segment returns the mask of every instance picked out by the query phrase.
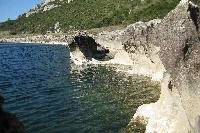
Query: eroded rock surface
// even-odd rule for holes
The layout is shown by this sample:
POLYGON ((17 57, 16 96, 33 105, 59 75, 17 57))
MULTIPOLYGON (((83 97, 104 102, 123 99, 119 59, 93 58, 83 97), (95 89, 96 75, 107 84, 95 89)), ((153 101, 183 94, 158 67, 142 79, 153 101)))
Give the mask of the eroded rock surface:
POLYGON ((104 60, 106 56, 109 52, 109 49, 104 48, 104 47, 97 43, 96 42, 92 37, 86 35, 82 35, 81 32, 79 35, 74 37, 74 41, 73 42, 69 44, 70 51, 72 52, 76 50, 78 48, 82 53, 86 59, 91 60, 93 58, 99 60, 104 60))
POLYGON ((199 11, 198 7, 188 0, 182 0, 180 4, 176 8, 176 9, 171 12, 164 18, 162 22, 155 31, 153 38, 154 38, 152 42, 155 45, 159 45, 161 49, 160 52, 160 56, 163 63, 168 72, 171 74, 172 80, 172 84, 177 88, 180 95, 182 105, 186 113, 193 132, 199 132, 198 129, 200 125, 197 126, 196 119, 198 122, 200 110, 200 73, 199 69, 200 59, 200 53, 199 30, 199 11))

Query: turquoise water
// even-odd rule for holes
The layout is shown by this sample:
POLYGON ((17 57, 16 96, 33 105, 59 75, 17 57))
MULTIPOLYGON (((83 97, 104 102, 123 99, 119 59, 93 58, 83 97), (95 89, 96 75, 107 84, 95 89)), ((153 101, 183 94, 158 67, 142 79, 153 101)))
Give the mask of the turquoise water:
POLYGON ((127 125, 138 107, 142 104, 152 102, 157 100, 159 96, 159 86, 150 83, 149 79, 135 76, 133 77, 128 77, 122 74, 114 72, 113 68, 98 66, 89 66, 81 71, 71 70, 70 64, 69 51, 65 46, 59 45, 18 44, 0 44, 0 94, 6 98, 5 109, 14 113, 16 113, 17 117, 24 123, 27 133, 103 133, 108 133, 124 132, 127 125))

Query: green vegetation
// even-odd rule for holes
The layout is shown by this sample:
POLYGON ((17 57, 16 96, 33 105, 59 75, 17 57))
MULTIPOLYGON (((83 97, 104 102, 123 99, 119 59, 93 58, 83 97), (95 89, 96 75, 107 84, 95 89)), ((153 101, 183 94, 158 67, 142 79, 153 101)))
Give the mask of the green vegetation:
POLYGON ((48 11, 43 12, 41 11, 37 13, 33 14, 26 18, 25 15, 21 15, 18 19, 13 21, 9 20, 5 22, 0 24, 0 30, 8 31, 12 31, 12 33, 45 33, 48 31, 54 31, 54 26, 56 22, 60 22, 60 26, 63 32, 67 32, 69 30, 85 29, 89 29, 109 26, 118 25, 126 25, 140 20, 143 21, 147 21, 156 18, 162 18, 171 10, 177 5, 180 0, 143 0, 145 1, 137 0, 75 0, 69 3, 56 1, 50 3, 59 4, 60 6, 48 11))

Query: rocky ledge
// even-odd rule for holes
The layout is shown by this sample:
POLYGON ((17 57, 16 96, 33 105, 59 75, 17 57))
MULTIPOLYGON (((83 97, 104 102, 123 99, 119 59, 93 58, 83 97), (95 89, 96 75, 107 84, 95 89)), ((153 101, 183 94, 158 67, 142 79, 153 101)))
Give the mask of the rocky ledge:
POLYGON ((18 120, 15 115, 4 111, 2 105, 3 107, 4 99, 1 95, 0 97, 0 133, 25 133, 25 130, 23 124, 20 122, 18 120))

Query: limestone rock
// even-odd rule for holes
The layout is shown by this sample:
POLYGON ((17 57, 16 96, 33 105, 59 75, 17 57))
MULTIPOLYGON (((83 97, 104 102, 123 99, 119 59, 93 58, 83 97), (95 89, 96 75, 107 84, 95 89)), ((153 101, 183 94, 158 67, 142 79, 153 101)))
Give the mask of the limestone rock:
POLYGON ((161 21, 160 19, 156 19, 148 22, 138 22, 134 24, 128 26, 125 31, 125 36, 127 36, 128 37, 126 41, 122 43, 125 49, 128 53, 138 53, 136 52, 148 54, 148 51, 149 53, 151 47, 150 47, 148 43, 149 39, 149 35, 152 31, 161 21))
MULTIPOLYGON (((159 56, 164 66, 167 71, 171 76, 171 80, 163 86, 163 90, 170 89, 169 92, 165 91, 161 96, 162 98, 155 104, 159 104, 153 109, 157 108, 157 110, 151 111, 156 114, 155 117, 150 115, 146 115, 148 113, 143 110, 148 110, 148 108, 152 108, 153 104, 148 107, 142 106, 143 109, 138 109, 138 112, 143 112, 148 118, 151 118, 147 126, 147 132, 153 131, 160 132, 192 132, 196 133, 200 132, 200 67, 200 59, 199 22, 199 8, 193 3, 189 0, 182 0, 175 9, 170 12, 150 33, 148 37, 148 40, 143 42, 145 43, 147 42, 149 46, 156 46, 160 47, 159 56), (184 129, 179 128, 181 122, 185 124, 184 129), (166 105, 165 108, 159 109, 162 105, 166 105), (166 123, 168 126, 167 128, 161 123, 166 123), (171 121, 171 126, 169 123, 167 124, 166 121, 171 121), (162 115, 158 119, 158 115, 163 114, 163 119, 162 115), (170 103, 169 99, 174 99, 170 103), (181 116, 182 113, 182 119, 177 116, 181 116), (167 97, 166 93, 170 93, 167 97), (173 118, 177 118, 173 122, 173 118), (168 112, 172 112, 169 115, 168 112), (170 88, 167 86, 171 86, 170 88)), ((138 115, 136 113, 135 117, 138 115)))
POLYGON ((151 44, 156 45, 160 47, 160 57, 165 67, 172 77, 172 82, 178 90, 181 98, 182 104, 185 110, 189 121, 194 132, 199 131, 200 124, 198 127, 196 121, 199 121, 200 117, 199 118, 200 110, 200 74, 200 52, 199 29, 199 8, 189 0, 182 0, 178 6, 166 16, 154 31, 151 37, 151 44))

